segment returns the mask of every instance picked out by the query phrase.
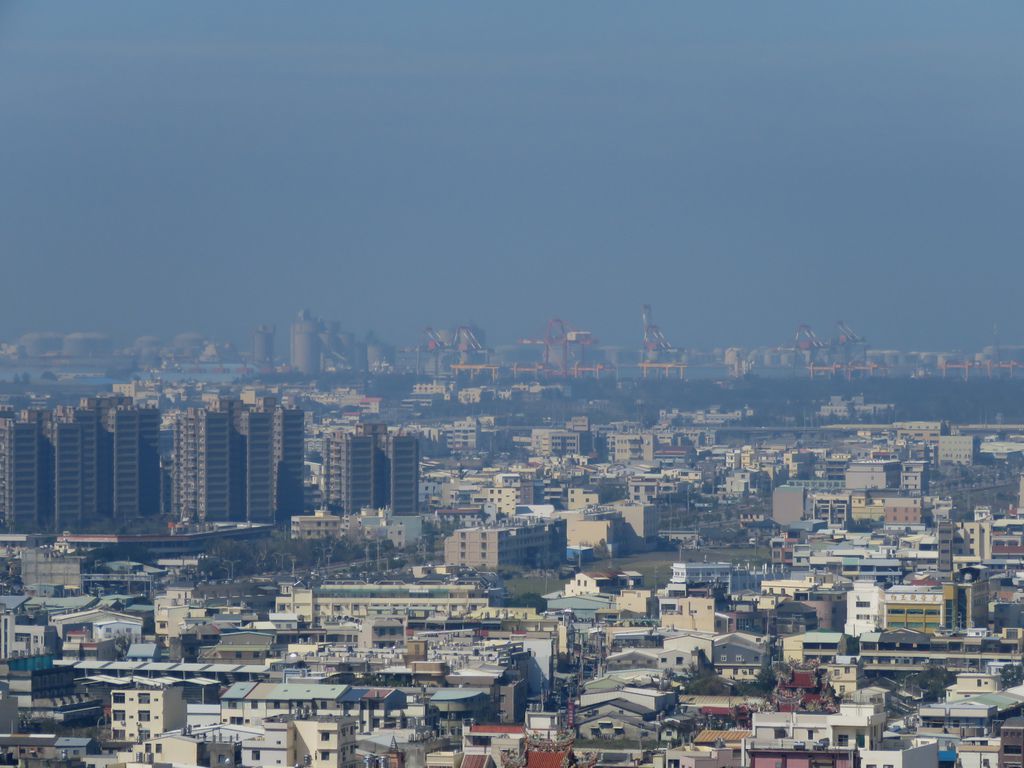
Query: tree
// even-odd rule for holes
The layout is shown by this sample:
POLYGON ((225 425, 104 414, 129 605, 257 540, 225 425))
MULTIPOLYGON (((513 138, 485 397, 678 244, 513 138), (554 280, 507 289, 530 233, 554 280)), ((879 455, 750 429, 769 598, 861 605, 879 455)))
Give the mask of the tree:
POLYGON ((1003 688, 1010 688, 1018 686, 1024 683, 1024 665, 1016 664, 1011 664, 1002 667, 1001 674, 1001 680, 1003 688))
POLYGON ((533 592, 527 592, 508 599, 507 604, 511 607, 519 607, 532 608, 538 613, 542 613, 547 610, 547 602, 540 594, 533 592))
POLYGON ((911 676, 911 681, 919 687, 926 701, 937 701, 945 695, 946 687, 955 682, 956 676, 945 668, 938 665, 930 665, 924 670, 911 676))
POLYGON ((712 672, 702 672, 685 684, 684 690, 687 695, 709 695, 714 696, 723 695, 727 695, 731 693, 731 685, 723 678, 712 672))

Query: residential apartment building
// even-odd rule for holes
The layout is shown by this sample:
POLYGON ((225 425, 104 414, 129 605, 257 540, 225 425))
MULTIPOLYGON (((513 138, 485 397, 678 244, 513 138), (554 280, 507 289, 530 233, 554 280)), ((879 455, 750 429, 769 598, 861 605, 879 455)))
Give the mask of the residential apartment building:
POLYGON ((53 410, 30 410, 0 413, 0 517, 13 529, 49 528, 63 531, 104 520, 119 525, 161 513, 159 440, 160 414, 156 409, 134 406, 130 398, 115 395, 83 399, 77 408, 61 406, 53 410))
POLYGON ((186 707, 181 686, 145 687, 116 690, 111 693, 111 736, 114 741, 130 743, 134 743, 148 739, 152 736, 183 727, 186 721, 186 707))
POLYGON ((567 525, 565 519, 550 519, 488 527, 459 529, 446 539, 444 546, 446 564, 493 570, 506 567, 553 568, 564 562, 567 542, 567 525))
POLYGON ((356 753, 357 720, 351 717, 319 714, 298 719, 286 715, 277 715, 262 720, 262 736, 242 741, 242 764, 256 768, 278 768, 282 766, 306 766, 310 768, 357 768, 364 763, 356 753))
POLYGON ((396 516, 415 515, 419 514, 419 441, 415 435, 390 434, 384 424, 362 424, 352 433, 333 433, 324 440, 324 498, 327 504, 340 508, 348 514, 354 514, 367 507, 374 508, 390 507, 396 516))
POLYGON ((476 584, 470 583, 419 584, 412 582, 390 584, 328 583, 313 587, 285 586, 276 600, 276 611, 291 613, 308 622, 336 621, 346 616, 358 618, 375 615, 400 615, 419 618, 438 616, 464 616, 489 606, 488 592, 476 584))
POLYGON ((211 398, 204 408, 191 408, 178 415, 174 435, 174 469, 172 503, 176 516, 183 521, 274 523, 279 515, 286 517, 302 510, 304 416, 302 410, 280 407, 273 398, 257 398, 251 404, 226 398, 211 398))

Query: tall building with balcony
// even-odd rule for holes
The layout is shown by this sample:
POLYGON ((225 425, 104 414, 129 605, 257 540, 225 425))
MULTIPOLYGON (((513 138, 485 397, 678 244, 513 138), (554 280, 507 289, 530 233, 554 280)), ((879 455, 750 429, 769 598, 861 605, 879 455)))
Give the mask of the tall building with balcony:
POLYGON ((159 444, 160 414, 156 409, 134 406, 130 398, 121 396, 84 398, 77 407, 58 407, 52 411, 32 410, 0 415, 0 515, 9 527, 24 530, 34 528, 73 529, 100 521, 122 526, 160 512, 160 467, 159 444))
POLYGON ((303 437, 304 433, 303 411, 280 407, 273 398, 258 398, 250 404, 225 398, 210 399, 205 408, 188 409, 179 415, 175 428, 172 505, 177 517, 184 521, 234 522, 273 523, 279 517, 302 512, 303 437))
POLYGON ((419 444, 416 436, 389 433, 384 424, 363 424, 353 433, 336 433, 325 439, 324 458, 324 498, 329 505, 342 508, 347 514, 355 514, 365 507, 380 508, 389 507, 395 516, 417 515, 419 511, 419 444))

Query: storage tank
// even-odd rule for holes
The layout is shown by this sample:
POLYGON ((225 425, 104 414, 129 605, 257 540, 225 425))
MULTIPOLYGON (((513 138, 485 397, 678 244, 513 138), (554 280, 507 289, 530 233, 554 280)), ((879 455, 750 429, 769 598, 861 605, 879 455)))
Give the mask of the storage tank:
POLYGON ((318 375, 321 371, 321 347, 320 332, 323 324, 315 319, 308 310, 302 310, 292 325, 291 342, 291 367, 305 375, 318 375))
POLYGON ((22 336, 19 340, 19 345, 24 348, 25 352, 28 356, 36 357, 60 354, 63 348, 63 334, 48 332, 32 332, 22 336))
POLYGON ((276 330, 273 325, 260 325, 254 330, 253 334, 252 361, 255 366, 266 368, 272 367, 274 358, 274 339, 276 330))
POLYGON ((67 335, 63 340, 63 355, 70 357, 103 357, 111 354, 112 346, 110 338, 104 334, 92 332, 77 332, 67 335))

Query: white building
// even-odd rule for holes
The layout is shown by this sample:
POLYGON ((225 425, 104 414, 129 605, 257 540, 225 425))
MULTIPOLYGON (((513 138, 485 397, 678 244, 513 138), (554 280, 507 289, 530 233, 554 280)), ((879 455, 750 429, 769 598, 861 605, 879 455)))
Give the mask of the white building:
POLYGON ((876 631, 883 626, 884 590, 874 582, 856 581, 847 595, 847 620, 844 627, 845 634, 858 638, 863 633, 876 631))

